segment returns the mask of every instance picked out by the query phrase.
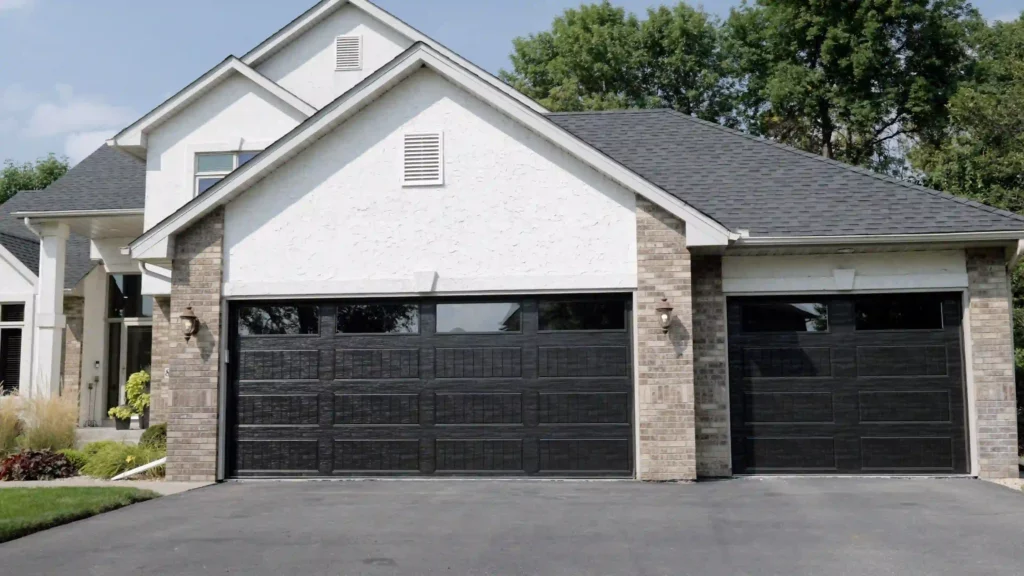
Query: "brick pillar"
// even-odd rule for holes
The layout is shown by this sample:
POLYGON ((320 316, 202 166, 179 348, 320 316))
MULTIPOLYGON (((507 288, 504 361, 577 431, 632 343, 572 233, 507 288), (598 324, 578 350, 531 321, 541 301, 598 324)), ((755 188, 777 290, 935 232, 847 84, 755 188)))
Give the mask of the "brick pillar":
POLYGON ((1018 477, 1017 426, 1017 411, 1014 374, 1013 324, 1009 284, 1004 253, 1002 249, 968 249, 967 254, 967 266, 970 300, 968 313, 971 350, 970 366, 973 380, 976 414, 976 428, 980 477, 987 478, 1018 477))
POLYGON ((80 391, 82 368, 82 347, 84 324, 84 297, 65 296, 63 304, 63 310, 66 317, 66 327, 64 331, 64 335, 61 382, 61 397, 70 398, 80 406, 80 391))
POLYGON ((221 330, 221 297, 224 218, 223 209, 219 208, 176 237, 174 258, 170 315, 169 357, 170 371, 169 391, 167 480, 172 481, 214 481, 216 477, 218 434, 218 394, 221 330), (200 332, 188 342, 172 335, 181 333, 179 317, 188 306, 192 307, 201 324, 200 332))
POLYGON ((686 246, 685 223, 647 200, 637 196, 638 304, 637 308, 638 388, 637 396, 640 440, 638 463, 639 478, 643 480, 692 480, 696 478, 696 459, 694 405, 693 359, 690 256, 686 246), (663 333, 655 310, 664 296, 673 308, 673 324, 668 334, 663 333))
POLYGON ((722 261, 720 256, 694 256, 692 260, 693 304, 693 330, 694 382, 696 428, 697 474, 702 477, 731 477, 730 417, 729 404, 727 330, 725 299, 722 289, 722 261))
POLYGON ((170 398, 169 385, 169 379, 166 373, 169 368, 171 328, 171 301, 169 297, 154 297, 154 304, 151 381, 150 385, 151 399, 150 419, 152 423, 167 423, 170 398))

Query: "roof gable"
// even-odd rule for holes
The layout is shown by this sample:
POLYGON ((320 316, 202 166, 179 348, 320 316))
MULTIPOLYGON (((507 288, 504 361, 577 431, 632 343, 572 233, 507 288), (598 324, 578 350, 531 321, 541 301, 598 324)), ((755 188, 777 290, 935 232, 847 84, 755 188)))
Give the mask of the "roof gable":
POLYGON ((544 116, 525 106, 425 44, 417 44, 316 114, 244 166, 152 228, 131 244, 133 258, 164 260, 168 258, 169 238, 179 231, 186 228, 219 205, 230 201, 275 169, 299 154, 325 134, 341 125, 375 99, 420 69, 426 67, 532 130, 620 185, 646 198, 687 222, 690 245, 727 245, 731 233, 719 223, 655 186, 559 127, 544 116))
POLYGON ((493 75, 457 54, 400 19, 367 0, 323 0, 299 16, 242 57, 244 63, 254 68, 269 58, 279 50, 293 41, 339 9, 347 5, 358 9, 406 37, 413 43, 422 42, 468 70, 496 88, 534 110, 542 113, 547 111, 541 105, 509 86, 493 75))
POLYGON ((265 90, 307 118, 315 113, 316 109, 287 90, 250 67, 232 55, 216 66, 194 82, 167 100, 112 138, 108 143, 139 155, 143 155, 142 151, 147 147, 147 134, 176 115, 231 76, 239 74, 265 90))
POLYGON ((552 114, 550 119, 693 207, 711 216, 733 231, 748 230, 752 240, 774 238, 840 237, 1015 232, 1024 231, 1024 217, 818 156, 668 110, 658 110, 552 114))

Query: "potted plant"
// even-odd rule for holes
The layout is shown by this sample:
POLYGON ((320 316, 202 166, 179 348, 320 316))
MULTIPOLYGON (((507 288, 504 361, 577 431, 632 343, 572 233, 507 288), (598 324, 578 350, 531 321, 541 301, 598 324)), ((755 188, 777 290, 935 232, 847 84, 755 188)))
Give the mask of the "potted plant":
POLYGON ((131 419, 133 412, 131 406, 127 405, 119 405, 119 406, 112 408, 108 411, 108 415, 115 420, 116 430, 126 430, 130 429, 131 419))
POLYGON ((150 376, 144 369, 131 375, 126 383, 126 395, 128 404, 135 414, 139 415, 140 430, 148 428, 149 420, 149 410, 151 403, 151 395, 149 392, 150 376))

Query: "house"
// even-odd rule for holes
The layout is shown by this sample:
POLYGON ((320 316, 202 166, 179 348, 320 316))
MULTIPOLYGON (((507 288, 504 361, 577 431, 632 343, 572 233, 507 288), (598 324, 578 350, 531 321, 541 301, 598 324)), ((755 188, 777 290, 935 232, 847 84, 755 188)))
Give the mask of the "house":
POLYGON ((107 408, 121 401, 126 374, 147 367, 153 375, 153 419, 169 423, 168 478, 179 480, 261 477, 428 475, 603 477, 678 480, 752 473, 953 474, 1001 477, 1017 475, 1016 412, 1008 273, 1022 252, 1023 217, 781 146, 667 110, 554 114, 367 0, 323 0, 239 59, 231 56, 118 134, 48 190, 16 196, 1 231, 5 292, 0 329, 33 333, 3 360, 26 394, 78 397, 84 421, 102 421, 107 408), (29 256, 35 240, 42 243, 38 263, 29 256))

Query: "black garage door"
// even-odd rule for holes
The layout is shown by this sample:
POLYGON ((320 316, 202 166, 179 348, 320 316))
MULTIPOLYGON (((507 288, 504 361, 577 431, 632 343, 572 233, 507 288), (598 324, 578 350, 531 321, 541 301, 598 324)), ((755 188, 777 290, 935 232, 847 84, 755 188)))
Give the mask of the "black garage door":
POLYGON ((962 360, 960 294, 910 294, 906 295, 868 295, 856 297, 734 298, 728 302, 733 467, 736 473, 963 473, 968 469, 962 360))
POLYGON ((229 476, 241 477, 345 476, 350 475, 474 475, 631 476, 633 468, 630 296, 604 296, 510 297, 482 300, 242 302, 232 304, 229 410, 229 476))

